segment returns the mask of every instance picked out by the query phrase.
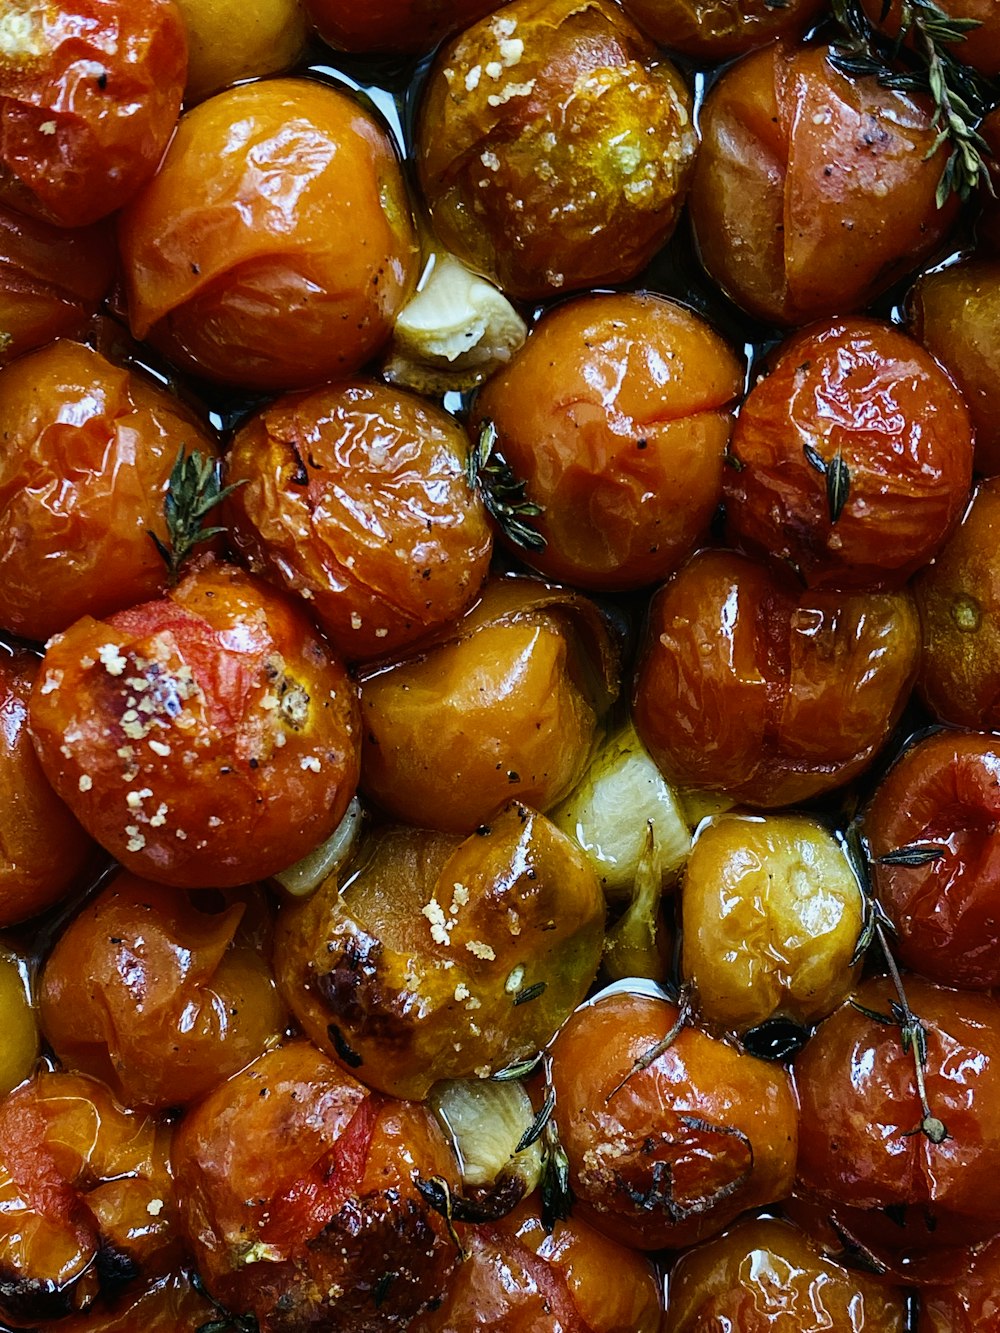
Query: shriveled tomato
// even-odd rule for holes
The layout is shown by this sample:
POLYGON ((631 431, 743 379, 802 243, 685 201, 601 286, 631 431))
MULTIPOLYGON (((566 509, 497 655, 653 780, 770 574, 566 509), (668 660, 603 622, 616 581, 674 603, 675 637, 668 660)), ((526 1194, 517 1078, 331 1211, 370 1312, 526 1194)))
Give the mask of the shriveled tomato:
POLYGON ((616 993, 584 1006, 564 1025, 552 1048, 552 1079, 556 1094, 555 1119, 570 1165, 570 1181, 582 1218, 613 1238, 642 1249, 684 1246, 715 1233, 745 1209, 779 1200, 790 1190, 794 1172, 798 1116, 790 1081, 782 1067, 759 1060, 682 1022, 676 1005, 648 995, 616 993))
POLYGON ((37 915, 67 896, 78 880, 96 848, 62 800, 54 793, 40 766, 28 730, 28 710, 32 685, 38 675, 39 659, 25 652, 10 653, 0 649, 0 927, 7 927, 37 915))
POLYGON ((904 705, 919 662, 919 631, 915 609, 908 593, 866 593, 803 589, 792 574, 725 551, 703 551, 694 556, 654 598, 634 691, 633 714, 637 731, 664 774, 679 785, 723 791, 749 804, 768 808, 800 801, 841 784, 864 769, 887 738, 904 705))
POLYGON ((206 558, 167 596, 100 621, 85 617, 51 642, 33 692, 30 715, 33 738, 45 773, 91 834, 135 874, 186 888, 244 884, 283 869, 312 849, 336 828, 353 794, 358 772, 357 702, 346 672, 296 605, 242 571, 206 558))
POLYGON ((718 61, 741 54, 779 38, 795 38, 820 16, 823 7, 822 0, 715 0, 625 0, 623 7, 632 19, 658 43, 698 59, 718 61))
POLYGON ((21 211, 68 227, 86 225, 120 208, 153 173, 177 121, 185 79, 187 55, 184 25, 173 0, 5 0, 0 51, 0 199, 21 211))
POLYGON ((467 480, 468 439, 456 420, 413 395, 380 385, 354 381, 275 401, 242 427, 229 454, 226 477, 237 487, 230 500, 235 545, 255 570, 302 597, 339 652, 350 660, 391 653, 457 620, 476 595, 487 574, 492 544, 482 502, 467 480))
POLYGON ((835 321, 798 334, 777 351, 771 372, 756 384, 745 402, 732 436, 732 467, 725 478, 726 515, 730 534, 754 550, 791 561, 810 585, 846 587, 898 586, 935 555, 965 508, 972 476, 973 434, 966 403, 939 366, 921 347, 886 324, 856 319, 835 321))
POLYGON ((592 983, 600 961, 605 908, 595 875, 580 850, 541 815, 514 804, 469 838, 398 828, 376 832, 368 854, 342 889, 334 876, 305 902, 283 907, 274 951, 279 981, 288 1004, 311 1039, 372 1086, 394 1095, 424 1098, 435 1080, 488 1075, 536 1052, 546 1044, 592 983))
POLYGON ((529 579, 511 578, 489 582, 479 603, 439 645, 389 668, 374 670, 362 680, 364 790, 395 817, 416 825, 466 833, 485 822, 510 799, 517 799, 544 813, 572 788, 585 767, 599 724, 617 689, 617 659, 609 629, 593 604, 570 592, 529 579))
POLYGON ((43 641, 84 615, 104 616, 155 595, 167 585, 167 570, 149 534, 167 540, 163 503, 172 469, 180 451, 213 457, 217 448, 209 431, 182 402, 140 374, 112 364, 98 352, 75 342, 58 341, 0 370, 0 403, 5 435, 0 461, 0 624, 25 637, 43 641))
POLYGON ((109 1307, 43 1325, 38 1333, 199 1333, 219 1319, 219 1312, 209 1299, 195 1290, 187 1276, 181 1273, 167 1276, 150 1285, 135 1292, 129 1291, 109 1307))
POLYGON ((555 308, 537 324, 525 346, 487 382, 474 404, 473 433, 487 420, 497 429, 497 448, 526 488, 526 497, 545 511, 533 524, 548 543, 544 550, 524 552, 525 558, 545 575, 589 589, 624 589, 654 582, 670 574, 706 528, 720 499, 723 459, 731 427, 731 409, 742 391, 743 367, 723 341, 697 315, 652 294, 594 295, 555 308))
POLYGON ((305 1041, 272 1051, 219 1088, 190 1112, 179 1128, 173 1159, 185 1231, 210 1292, 236 1313, 253 1312, 262 1329, 294 1331, 321 1328, 332 1333, 376 1333, 402 1327, 440 1294, 457 1257, 442 1219, 425 1201, 416 1183, 436 1176, 453 1190, 457 1187, 456 1162, 430 1110, 374 1095, 305 1041))
POLYGON ((302 0, 310 22, 323 41, 338 49, 365 54, 384 53, 389 54, 430 52, 444 37, 475 22, 496 9, 495 0, 375 0, 302 0))
POLYGON ((402 176, 389 136, 369 110, 347 92, 311 79, 274 79, 247 84, 220 94, 185 114, 156 177, 123 214, 119 233, 132 333, 149 340, 182 368, 223 383, 265 390, 303 388, 337 375, 351 375, 388 340, 393 321, 416 279, 417 246, 402 176))
POLYGON ((0 1318, 19 1329, 114 1299, 129 1282, 167 1272, 181 1258, 173 1186, 168 1159, 171 1130, 121 1108, 104 1085, 82 1075, 45 1071, 10 1094, 0 1106, 0 1268, 5 1276, 0 1291, 0 1318))
POLYGON ((706 99, 700 120, 703 138, 691 191, 691 215, 703 264, 718 284, 749 314, 772 323, 794 325, 828 315, 858 310, 934 250, 955 218, 955 197, 939 210, 935 196, 948 151, 938 146, 926 102, 912 95, 885 88, 872 77, 847 76, 835 68, 825 47, 793 49, 777 44, 742 60, 719 79, 706 99))
POLYGON ((625 280, 637 273, 671 234, 683 205, 696 145, 689 94, 676 70, 615 6, 602 0, 516 0, 492 17, 472 26, 439 54, 424 94, 417 134, 417 165, 437 233, 444 244, 473 268, 493 277, 508 294, 527 298, 625 280))

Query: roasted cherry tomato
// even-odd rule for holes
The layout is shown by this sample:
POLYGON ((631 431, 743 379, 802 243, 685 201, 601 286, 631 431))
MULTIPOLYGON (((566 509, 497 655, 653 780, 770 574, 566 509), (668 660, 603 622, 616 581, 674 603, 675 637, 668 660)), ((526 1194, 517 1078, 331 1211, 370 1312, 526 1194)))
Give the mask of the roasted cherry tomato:
POLYGON ((188 1275, 172 1274, 138 1291, 129 1291, 110 1303, 110 1308, 99 1309, 43 1325, 38 1333, 200 1333, 215 1326, 218 1333, 222 1333, 220 1310, 206 1296, 195 1290, 188 1275))
POLYGON ((725 551, 703 551, 694 556, 652 600, 644 649, 635 684, 633 712, 637 732, 668 779, 680 785, 722 791, 753 806, 772 807, 800 801, 841 784, 863 770, 887 738, 904 705, 919 662, 919 626, 909 594, 804 590, 792 574, 725 551))
POLYGON ((722 60, 741 54, 778 38, 795 38, 818 18, 823 8, 823 0, 782 0, 778 5, 772 0, 625 0, 623 7, 630 17, 658 43, 700 60, 722 60))
POLYGON ((307 41, 306 19, 300 0, 258 0, 249 8, 239 0, 176 0, 187 29, 189 53, 185 101, 190 104, 242 80, 282 72, 294 65, 303 52, 307 41))
POLYGON ((40 1039, 36 1012, 32 1004, 29 964, 26 958, 0 945, 0 1020, 3 1026, 4 1040, 0 1050, 0 1096, 4 1096, 31 1075, 39 1054, 40 1039))
POLYGON ((0 1107, 0 1318, 16 1328, 34 1328, 37 1323, 113 1300, 130 1282, 167 1272, 182 1254, 168 1157, 171 1129, 122 1109, 102 1083, 78 1074, 45 1071, 10 1094, 0 1107))
POLYGON ((789 560, 810 585, 846 587, 898 586, 934 556, 965 508, 972 476, 973 431, 964 400, 937 364, 920 346, 887 325, 855 319, 834 321, 796 335, 778 350, 771 372, 757 383, 745 402, 734 432, 724 487, 729 534, 757 552, 789 560))
POLYGON ((0 48, 0 199, 22 212, 69 227, 86 225, 120 208, 153 173, 177 121, 186 71, 187 53, 184 26, 175 0, 5 0, 0 48))
POLYGON ((578 848, 543 817, 514 804, 469 838, 398 828, 377 832, 369 853, 342 889, 334 876, 305 902, 283 907, 276 940, 276 967, 284 996, 309 1037, 372 1086, 393 1095, 424 1098, 435 1080, 485 1076, 539 1051, 585 994, 597 971, 603 939, 604 899, 593 871, 578 848))
POLYGON ((387 132, 350 93, 309 79, 276 79, 247 84, 218 95, 184 116, 156 177, 124 213, 119 232, 132 331, 151 342, 185 369, 220 382, 261 390, 300 388, 356 370, 387 342, 394 319, 416 279, 417 245, 399 165, 387 132))
POLYGON ((663 580, 684 558, 707 527, 721 496, 722 464, 732 423, 731 409, 741 394, 744 368, 721 339, 692 312, 654 295, 592 295, 556 308, 539 322, 525 346, 487 382, 474 407, 473 433, 489 420, 497 432, 496 448, 526 487, 526 497, 545 511, 532 524, 546 540, 546 548, 521 553, 541 573, 588 589, 621 589, 663 580))
POLYGON ((782 1199, 792 1186, 796 1153, 797 1113, 790 1081, 782 1067, 757 1059, 686 1024, 676 1006, 660 998, 619 992, 584 1006, 564 1025, 552 1048, 552 1080, 556 1095, 554 1117, 570 1166, 570 1181, 582 1218, 613 1238, 642 1249, 673 1248, 693 1243, 721 1229, 743 1210, 782 1199))
POLYGON ((302 597, 339 652, 349 659, 389 654, 457 620, 477 594, 487 574, 492 543, 481 499, 467 480, 468 438, 454 419, 414 395, 376 384, 346 383, 275 401, 240 429, 228 458, 227 479, 237 487, 230 500, 234 541, 253 569, 302 597))
POLYGON ((374 670, 362 683, 364 790, 397 819, 454 832, 470 832, 514 797, 544 813, 572 788, 586 765, 599 723, 616 692, 618 664, 608 628, 594 605, 569 592, 527 579, 497 579, 488 585, 480 602, 441 644, 392 668, 374 670))
POLYGON ((495 0, 374 0, 302 0, 310 22, 324 42, 340 49, 364 54, 383 53, 388 54, 423 53, 431 50, 445 37, 476 22, 495 9, 495 0))
POLYGON ((439 239, 474 269, 490 275, 511 295, 530 298, 634 277, 671 234, 683 204, 697 142, 691 119, 691 99, 676 70, 608 0, 517 0, 473 26, 441 51, 425 90, 418 129, 417 165, 439 239))
POLYGON ((37 915, 66 897, 82 875, 94 850, 92 842, 62 800, 54 793, 40 766, 28 730, 28 712, 31 689, 41 663, 33 654, 18 652, 12 654, 0 649, 0 927, 7 927, 37 915))
POLYGON ((912 95, 885 88, 872 77, 847 76, 835 68, 825 47, 791 50, 778 43, 743 60, 722 75, 706 99, 700 121, 703 139, 691 191, 691 213, 701 258, 710 275, 747 313, 772 323, 794 325, 823 316, 857 310, 933 251, 956 216, 954 196, 940 209, 935 198, 948 150, 936 147, 937 133, 925 103, 912 95))
POLYGON ((997 1325, 1000 1320, 1000 1239, 994 1241, 978 1255, 972 1258, 966 1270, 951 1285, 922 1291, 920 1317, 916 1333, 976 1333, 997 1325))
POLYGON ((417 1185, 436 1177, 438 1190, 457 1189, 457 1163, 429 1109, 374 1095, 305 1041, 271 1051, 199 1103, 180 1124, 173 1158, 184 1227, 205 1282, 212 1295, 237 1314, 252 1311, 264 1331, 322 1329, 332 1333, 377 1333, 401 1327, 439 1297, 457 1256, 441 1216, 432 1210, 417 1185))
POLYGON ((100 621, 85 617, 51 642, 32 695, 30 716, 33 738, 46 775, 87 829, 131 871, 154 880, 187 888, 244 884, 287 867, 326 838, 342 818, 357 782, 359 741, 355 692, 344 671, 298 607, 247 574, 207 558, 167 596, 100 621))
POLYGON ((166 587, 168 571, 149 534, 167 540, 164 503, 172 469, 181 450, 213 457, 217 449, 206 427, 176 398, 140 374, 114 365, 93 349, 73 342, 60 340, 0 370, 0 409, 4 423, 3 451, 0 455, 0 624, 25 637, 43 641, 84 615, 104 616, 156 595, 166 587))

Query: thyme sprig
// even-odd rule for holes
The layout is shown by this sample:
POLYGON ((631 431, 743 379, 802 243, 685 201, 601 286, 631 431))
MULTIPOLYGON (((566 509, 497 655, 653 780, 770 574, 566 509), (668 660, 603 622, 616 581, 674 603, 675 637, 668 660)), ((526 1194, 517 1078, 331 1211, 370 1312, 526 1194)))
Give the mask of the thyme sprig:
POLYGON ((204 527, 206 516, 243 482, 222 486, 221 460, 196 450, 186 453, 182 444, 169 477, 163 507, 168 536, 166 543, 149 529, 148 534, 167 567, 171 585, 176 583, 183 565, 197 545, 225 532, 225 528, 220 526, 204 527))
POLYGON ((497 448, 498 434, 491 420, 482 422, 478 438, 470 449, 467 466, 468 483, 480 493, 487 511, 511 542, 525 550, 540 551, 546 547, 547 540, 530 521, 544 513, 543 507, 526 499, 526 483, 518 478, 497 448))
MULTIPOLYGON (((952 18, 932 0, 900 0, 900 34, 894 39, 888 37, 869 19, 860 0, 832 0, 833 14, 844 35, 834 46, 833 64, 844 73, 874 76, 883 87, 930 94, 935 107, 932 123, 938 137, 927 155, 928 159, 946 143, 951 147, 937 190, 937 205, 941 208, 953 191, 964 201, 981 185, 992 190, 987 162, 991 150, 978 131, 979 123, 994 103, 996 90, 987 78, 957 59, 950 46, 963 41, 968 32, 980 26, 979 20, 952 18)), ((890 14, 890 0, 883 0, 880 22, 890 14)))

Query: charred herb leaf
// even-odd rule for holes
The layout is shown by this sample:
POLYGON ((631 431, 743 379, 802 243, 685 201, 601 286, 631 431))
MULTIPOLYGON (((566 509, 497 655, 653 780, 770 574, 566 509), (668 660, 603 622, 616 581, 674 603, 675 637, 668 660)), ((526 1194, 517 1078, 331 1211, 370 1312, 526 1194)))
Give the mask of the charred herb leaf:
POLYGON ((152 531, 147 532, 167 567, 171 584, 176 583, 183 565, 197 546, 226 531, 222 526, 204 527, 206 516, 243 482, 222 486, 221 461, 196 450, 186 454, 182 444, 170 474, 163 507, 168 539, 165 543, 152 531))
POLYGON ((842 513, 849 496, 851 479, 849 469, 839 450, 830 461, 826 461, 810 444, 803 444, 803 451, 808 462, 815 470, 825 477, 827 505, 831 524, 836 524, 842 513))
POLYGON ((917 867, 939 860, 946 855, 949 849, 946 845, 937 843, 912 843, 876 858, 876 864, 888 866, 917 867))
POLYGON ((550 1118, 546 1124, 543 1133, 543 1153, 540 1183, 541 1207, 541 1220, 546 1231, 551 1233, 557 1221, 565 1221, 570 1215, 574 1199, 569 1180, 569 1161, 560 1141, 554 1120, 550 1118))
POLYGON ((556 1097, 554 1088, 550 1084, 547 1088, 542 1106, 531 1124, 521 1137, 516 1146, 515 1153, 524 1151, 536 1143, 543 1133, 550 1119, 555 1106, 556 1097))
POLYGON ((470 450, 467 467, 469 484, 479 491, 487 511, 511 542, 525 550, 540 551, 547 546, 546 538, 528 521, 543 514, 543 508, 525 498, 526 483, 516 477, 511 467, 496 448, 498 436, 493 422, 483 421, 478 438, 470 450))

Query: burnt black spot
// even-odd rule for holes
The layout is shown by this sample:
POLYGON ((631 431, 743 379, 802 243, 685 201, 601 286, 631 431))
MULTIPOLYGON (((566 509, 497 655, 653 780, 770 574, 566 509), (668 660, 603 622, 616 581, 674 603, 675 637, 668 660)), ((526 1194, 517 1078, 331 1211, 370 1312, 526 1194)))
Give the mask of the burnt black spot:
POLYGON ((357 1068, 364 1064, 362 1056, 352 1048, 337 1025, 329 1024, 327 1028, 328 1036, 336 1051, 339 1058, 351 1068, 357 1068))

